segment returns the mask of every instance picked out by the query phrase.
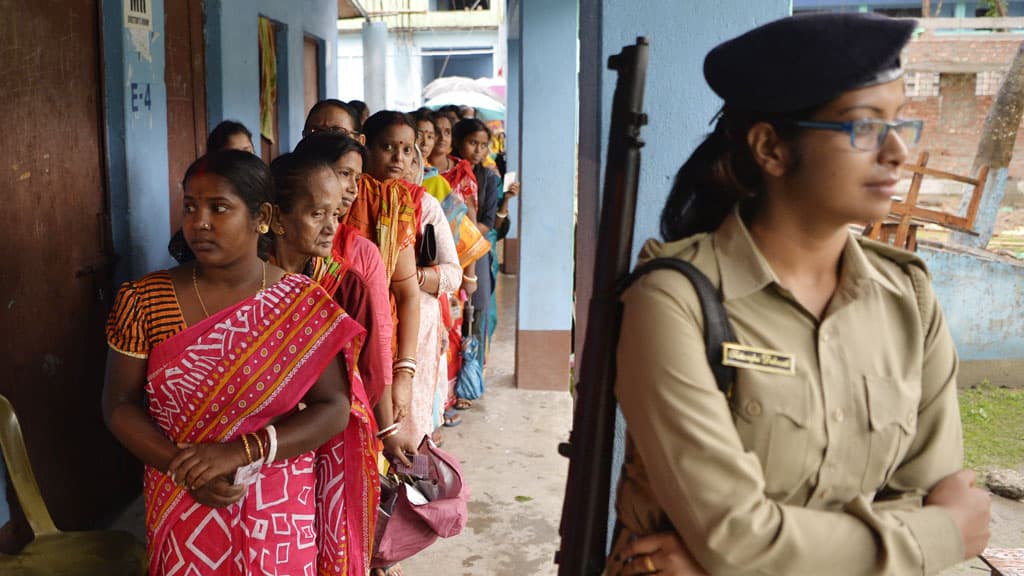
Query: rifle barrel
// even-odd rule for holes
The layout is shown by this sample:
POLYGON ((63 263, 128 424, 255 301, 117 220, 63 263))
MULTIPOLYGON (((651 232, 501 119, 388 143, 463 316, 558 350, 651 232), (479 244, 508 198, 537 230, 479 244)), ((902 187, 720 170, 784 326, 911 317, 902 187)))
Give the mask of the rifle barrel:
POLYGON ((618 77, 613 102, 592 296, 589 306, 588 326, 581 358, 580 380, 576 385, 577 399, 568 446, 560 446, 560 452, 571 454, 561 524, 561 547, 556 559, 559 564, 559 576, 601 575, 605 562, 615 417, 614 381, 616 369, 615 360, 620 314, 617 285, 629 272, 630 266, 642 143, 639 129, 648 122, 642 110, 648 55, 648 40, 640 36, 635 44, 624 47, 620 53, 609 58, 609 68, 617 71, 618 77))

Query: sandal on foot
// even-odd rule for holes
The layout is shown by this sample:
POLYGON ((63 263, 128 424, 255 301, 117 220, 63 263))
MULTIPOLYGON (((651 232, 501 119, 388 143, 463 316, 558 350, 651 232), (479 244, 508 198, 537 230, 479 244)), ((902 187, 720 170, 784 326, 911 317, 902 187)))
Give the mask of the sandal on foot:
POLYGON ((461 416, 454 410, 449 410, 444 413, 443 420, 443 426, 448 427, 455 427, 461 424, 462 422, 461 416))
POLYGON ((462 398, 458 398, 456 401, 454 406, 456 410, 466 410, 472 407, 473 405, 472 401, 462 398))

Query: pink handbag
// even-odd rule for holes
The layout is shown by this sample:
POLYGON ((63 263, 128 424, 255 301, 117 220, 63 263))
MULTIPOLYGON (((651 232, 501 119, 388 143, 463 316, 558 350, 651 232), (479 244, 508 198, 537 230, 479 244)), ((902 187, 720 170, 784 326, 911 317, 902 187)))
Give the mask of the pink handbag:
POLYGON ((460 534, 468 518, 467 502, 470 492, 463 482, 463 475, 458 459, 434 445, 429 436, 425 436, 419 447, 411 468, 393 467, 391 476, 381 476, 381 499, 374 541, 372 568, 386 567, 412 556, 429 546, 440 537, 445 538, 460 534))

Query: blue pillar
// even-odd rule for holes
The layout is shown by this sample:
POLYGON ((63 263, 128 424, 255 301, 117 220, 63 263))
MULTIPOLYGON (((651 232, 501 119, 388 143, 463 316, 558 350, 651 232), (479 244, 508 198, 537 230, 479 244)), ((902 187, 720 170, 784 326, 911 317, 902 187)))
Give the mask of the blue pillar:
POLYGON ((362 31, 363 47, 364 82, 364 101, 372 113, 386 108, 387 51, 388 29, 384 22, 372 22, 368 21, 363 23, 362 31))
MULTIPOLYGON (((520 93, 522 85, 521 69, 522 65, 522 24, 519 0, 510 0, 507 9, 506 25, 507 39, 505 76, 506 80, 506 156, 507 170, 519 174, 521 153, 521 137, 522 113, 520 104, 521 98, 520 93)), ((507 255, 511 245, 518 255, 519 222, 519 205, 517 201, 509 202, 509 216, 513 225, 506 237, 505 246, 507 255)), ((518 274, 518 266, 514 272, 518 274)))
MULTIPOLYGON (((519 169, 519 160, 522 155, 522 140, 520 127, 522 115, 522 109, 520 105, 522 85, 522 18, 518 0, 509 0, 505 18, 505 76, 506 80, 505 103, 505 160, 508 172, 516 172, 516 178, 522 180, 519 169)), ((509 217, 513 224, 505 238, 504 257, 502 261, 502 273, 519 275, 519 224, 521 220, 519 213, 519 200, 514 200, 508 203, 509 217)))
POLYGON ((519 4, 521 20, 521 84, 520 163, 522 194, 520 201, 519 331, 517 337, 517 384, 523 387, 567 390, 569 381, 569 363, 572 314, 573 254, 573 219, 575 192, 577 79, 577 3, 540 0, 522 0, 519 4))
POLYGON ((107 135, 110 171, 109 176, 113 243, 119 259, 116 275, 118 280, 137 277, 153 270, 167 267, 173 263, 165 248, 171 235, 169 217, 166 89, 165 80, 164 0, 155 0, 151 3, 152 29, 131 29, 125 26, 124 1, 104 0, 102 6, 103 17, 104 73, 106 92, 107 135))

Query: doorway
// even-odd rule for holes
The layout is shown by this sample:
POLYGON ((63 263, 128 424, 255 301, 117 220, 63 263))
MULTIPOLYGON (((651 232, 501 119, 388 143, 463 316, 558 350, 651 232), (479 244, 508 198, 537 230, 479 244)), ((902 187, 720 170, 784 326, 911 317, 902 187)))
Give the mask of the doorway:
MULTIPOLYGON (((0 73, 5 79, 0 153, 8 168, 0 172, 0 189, 5 190, 6 223, 0 234, 7 258, 0 274, 0 321, 5 328, 0 339, 0 355, 4 360, 0 391, 16 408, 39 487, 57 526, 66 530, 90 528, 104 515, 134 497, 141 483, 139 464, 113 440, 101 419, 100 400, 107 347, 102 334, 111 299, 113 259, 111 245, 102 106, 101 7, 100 0, 0 0, 0 38, 4 38, 5 56, 0 61, 0 73)), ((10 507, 12 523, 0 530, 0 549, 17 544, 18 524, 24 524, 16 503, 0 493, 0 506, 10 507)))
POLYGON ((202 0, 164 1, 166 59, 165 63, 165 79, 167 91, 167 125, 174 128, 168 130, 168 158, 170 229, 172 234, 180 228, 183 191, 182 180, 189 165, 197 158, 205 153, 205 145, 208 132, 206 108, 205 61, 202 0))

